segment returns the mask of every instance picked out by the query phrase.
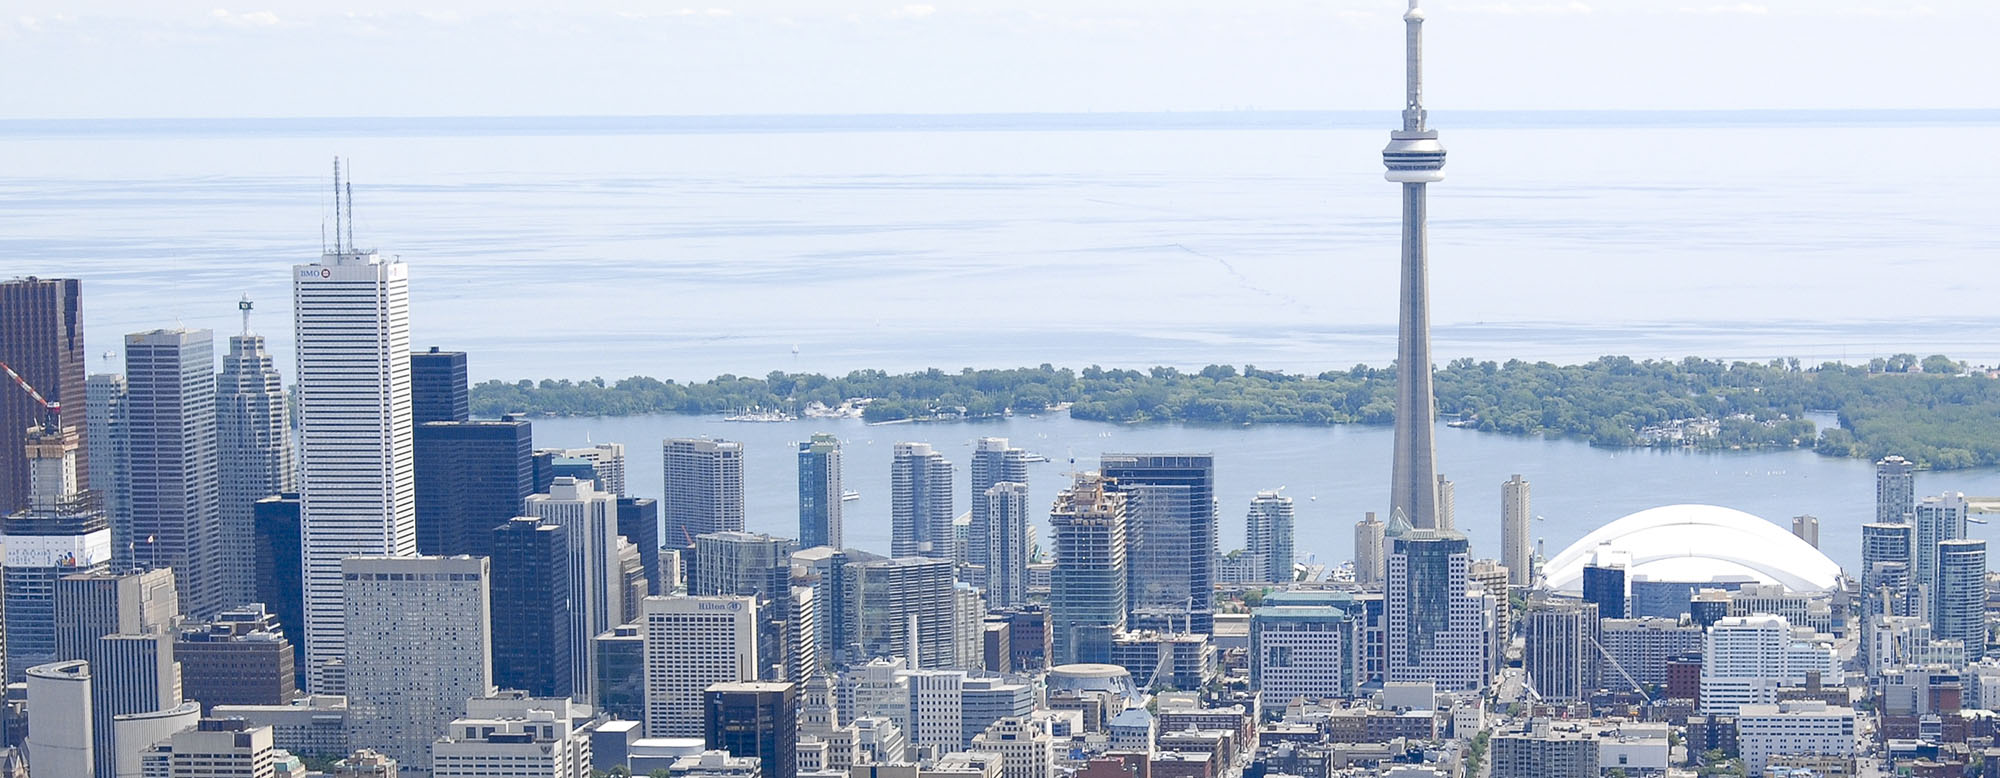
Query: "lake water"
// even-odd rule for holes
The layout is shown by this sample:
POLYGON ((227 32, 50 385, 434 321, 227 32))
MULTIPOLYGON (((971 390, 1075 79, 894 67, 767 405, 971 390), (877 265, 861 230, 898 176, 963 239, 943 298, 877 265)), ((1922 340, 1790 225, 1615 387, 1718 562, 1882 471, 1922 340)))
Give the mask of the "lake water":
MULTIPOLYGON (((0 274, 83 277, 87 345, 115 372, 123 333, 179 324, 235 332, 238 295, 255 298, 259 331, 290 331, 289 266, 318 258, 331 215, 330 156, 350 158, 360 241, 410 262, 415 345, 470 351, 474 379, 649 375, 698 381, 722 373, 1034 366, 1196 367, 1219 362, 1312 372, 1393 358, 1398 190, 1381 180, 1380 153, 1391 112, 1070 116, 87 121, 0 121, 0 274)), ((1910 351, 2000 363, 2000 317, 1990 307, 2000 252, 2000 112, 1434 113, 1452 160, 1431 198, 1436 356, 1581 361, 1597 356, 1852 359, 1910 351), (1948 160, 1911 151, 1949 148, 1948 160)), ((822 428, 848 439, 847 478, 865 497, 850 507, 848 536, 860 547, 886 548, 888 449, 895 440, 929 439, 962 465, 976 436, 1006 435, 1053 461, 1034 470, 1037 500, 1051 501, 1073 454, 1084 467, 1106 450, 1215 452, 1225 548, 1241 545, 1243 511, 1254 491, 1282 486, 1298 500, 1298 550, 1344 561, 1359 514, 1386 507, 1387 428, 1113 426, 1050 418, 893 427, 831 421, 760 425, 675 417, 537 421, 540 445, 616 439, 630 445, 633 489, 658 493, 658 439, 682 435, 738 436, 748 443, 751 528, 795 534, 793 443, 822 428)), ((1797 452, 1738 455, 1627 451, 1450 430, 1441 434, 1441 468, 1457 480, 1458 520, 1484 554, 1497 554, 1497 485, 1514 472, 1530 478, 1550 554, 1601 522, 1659 503, 1712 501, 1782 521, 1799 512, 1821 516, 1823 543, 1852 566, 1857 525, 1872 513, 1870 466, 1797 452)), ((2000 494, 2000 473, 1924 474, 1921 490, 2000 494)), ((291 372, 291 338, 271 338, 281 369, 291 372)))
MULTIPOLYGON (((862 499, 845 504, 846 545, 886 553, 889 546, 889 476, 892 445, 901 441, 929 441, 957 466, 957 509, 969 507, 969 452, 979 436, 1002 436, 1051 461, 1029 466, 1034 505, 1050 505, 1072 469, 1095 469, 1098 455, 1107 452, 1194 452, 1215 454, 1222 551, 1242 547, 1247 504, 1258 490, 1282 487, 1295 501, 1296 554, 1336 564, 1352 556, 1352 525, 1367 511, 1386 512, 1392 430, 1385 427, 1127 425, 1080 421, 1059 414, 970 422, 870 425, 852 419, 732 424, 717 417, 669 416, 535 419, 537 446, 574 446, 589 440, 626 443, 628 491, 657 498, 662 487, 660 440, 667 437, 710 436, 745 442, 746 524, 750 530, 797 537, 796 444, 820 430, 842 438, 845 488, 861 491, 862 499)), ((1874 520, 1873 464, 1818 456, 1808 451, 1703 453, 1665 450, 1605 450, 1572 440, 1545 440, 1439 427, 1439 469, 1455 481, 1456 525, 1470 537, 1476 554, 1499 557, 1499 485, 1517 472, 1532 483, 1533 535, 1551 556, 1601 524, 1645 508, 1677 503, 1710 503, 1747 511, 1789 528, 1790 516, 1807 513, 1821 518, 1821 548, 1850 571, 1859 565, 1859 524, 1874 520)), ((2000 496, 2000 469, 1919 474, 1918 494, 1958 491, 2000 496)), ((1045 512, 1037 518, 1044 543, 1049 538, 1045 512)), ((1987 526, 1974 526, 1972 536, 1992 538, 1987 526)))
MULTIPOLYGON (((264 332, 290 329, 288 266, 317 258, 330 212, 330 156, 350 158, 360 240, 411 263, 414 339, 471 352, 475 378, 760 375, 777 368, 823 371, 1035 364, 1198 367, 1215 361, 1313 372, 1393 357, 1398 190, 1382 180, 1379 153, 1394 116, 1373 112, 1035 116, 0 122, 0 274, 82 276, 91 349, 115 352, 124 333, 181 323, 234 332, 238 295, 251 294, 264 332)), ((2000 363, 2000 322, 1990 305, 2000 241, 1990 219, 2000 201, 2000 112, 1433 113, 1451 154, 1447 182, 1431 188, 1436 355, 1576 361, 1610 353, 1665 357, 1860 359, 1906 350, 2000 363), (1951 148, 1943 169, 1911 148, 1951 148)), ((289 338, 271 343, 289 370, 289 338)))

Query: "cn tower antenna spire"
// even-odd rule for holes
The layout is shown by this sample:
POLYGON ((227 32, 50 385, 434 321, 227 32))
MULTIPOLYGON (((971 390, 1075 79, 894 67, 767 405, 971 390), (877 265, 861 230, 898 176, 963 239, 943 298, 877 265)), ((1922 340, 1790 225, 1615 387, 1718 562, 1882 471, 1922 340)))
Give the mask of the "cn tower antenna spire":
POLYGON ((1427 212, 1427 184, 1441 181, 1445 154, 1435 130, 1429 129, 1422 101, 1422 26, 1426 15, 1413 0, 1403 18, 1406 28, 1406 96, 1401 129, 1393 131, 1383 154, 1387 180, 1402 184, 1402 225, 1396 406, 1390 516, 1406 520, 1415 529, 1438 529, 1438 494, 1435 447, 1435 403, 1429 330, 1427 212))
POLYGON ((1410 0, 1409 9, 1403 17, 1406 23, 1406 104, 1404 112, 1404 130, 1424 131, 1427 117, 1422 107, 1422 70, 1421 66, 1422 46, 1421 32, 1424 13, 1419 7, 1419 0, 1410 0))

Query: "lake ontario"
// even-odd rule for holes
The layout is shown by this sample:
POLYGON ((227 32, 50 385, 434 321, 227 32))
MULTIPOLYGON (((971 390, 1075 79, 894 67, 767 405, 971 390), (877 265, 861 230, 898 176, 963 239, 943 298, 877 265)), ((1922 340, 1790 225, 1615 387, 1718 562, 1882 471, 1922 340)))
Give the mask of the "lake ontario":
MULTIPOLYGON (((1379 166, 1391 112, 1144 115, 0 121, 0 275, 81 276, 92 372, 122 370, 122 334, 178 324, 234 334, 243 294, 290 380, 290 270, 335 240, 330 157, 348 157, 355 241, 411 264, 413 346, 469 351, 473 379, 666 377, 1036 365, 1197 368, 1213 362, 1312 372, 1393 358, 1398 194, 1379 166)), ((1432 113, 1450 155, 1446 181, 1429 189, 1436 358, 1585 360, 1601 355, 1863 361, 1904 351, 2000 364, 2000 316, 1991 307, 2000 256, 2000 112, 1432 113), (1924 163, 1922 148, 1951 148, 1949 171, 1924 163)), ((972 440, 998 434, 1050 459, 1031 472, 1038 505, 1104 452, 1214 452, 1223 550, 1241 546, 1246 505, 1257 490, 1283 487, 1297 502, 1297 551, 1331 564, 1348 559, 1353 521, 1387 506, 1389 428, 1099 424, 1059 416, 875 427, 851 419, 732 425, 713 418, 536 419, 538 446, 614 440, 628 445, 632 492, 658 496, 661 437, 710 435, 746 441, 749 529, 796 535, 794 443, 822 430, 846 440, 849 545, 886 551, 889 446, 900 440, 932 441, 964 471, 972 440)), ((1535 529, 1551 554, 1602 522, 1654 505, 1706 501, 1786 523, 1797 513, 1820 517, 1822 547, 1853 570, 1859 525, 1873 515, 1871 464, 1810 454, 1625 450, 1448 429, 1439 431, 1439 468, 1456 482, 1457 521, 1481 556, 1498 555, 1498 485, 1516 472, 1533 482, 1535 529)), ((2000 470, 1921 474, 1918 493, 2000 494, 2000 470)))

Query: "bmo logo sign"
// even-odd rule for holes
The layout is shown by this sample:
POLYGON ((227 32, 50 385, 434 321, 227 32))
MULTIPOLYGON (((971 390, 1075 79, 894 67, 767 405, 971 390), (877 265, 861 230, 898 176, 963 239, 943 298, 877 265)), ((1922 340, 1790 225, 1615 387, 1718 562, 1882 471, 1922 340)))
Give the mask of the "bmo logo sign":
POLYGON ((298 270, 298 278, 308 280, 316 278, 321 279, 330 279, 332 274, 330 268, 322 268, 318 269, 306 268, 298 270))

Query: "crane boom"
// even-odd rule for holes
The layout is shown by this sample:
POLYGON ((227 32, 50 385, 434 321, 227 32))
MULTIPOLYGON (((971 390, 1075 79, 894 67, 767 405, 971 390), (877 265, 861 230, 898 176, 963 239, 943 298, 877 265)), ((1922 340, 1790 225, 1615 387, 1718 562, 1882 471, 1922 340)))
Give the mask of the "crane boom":
POLYGON ((53 431, 57 426, 61 408, 61 403, 49 401, 22 376, 16 371, 4 362, 0 362, 0 369, 29 395, 36 403, 44 408, 48 414, 43 426, 45 430, 53 431))

